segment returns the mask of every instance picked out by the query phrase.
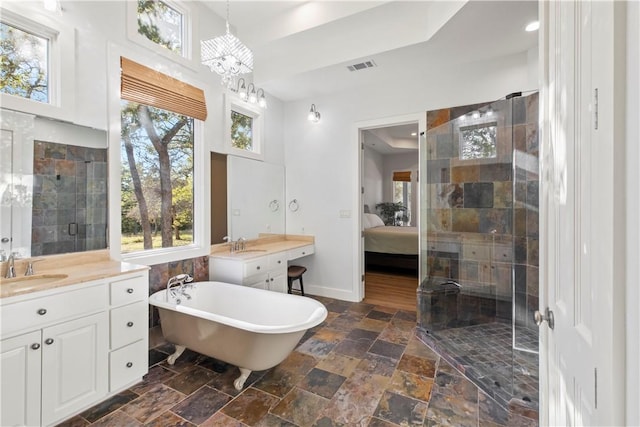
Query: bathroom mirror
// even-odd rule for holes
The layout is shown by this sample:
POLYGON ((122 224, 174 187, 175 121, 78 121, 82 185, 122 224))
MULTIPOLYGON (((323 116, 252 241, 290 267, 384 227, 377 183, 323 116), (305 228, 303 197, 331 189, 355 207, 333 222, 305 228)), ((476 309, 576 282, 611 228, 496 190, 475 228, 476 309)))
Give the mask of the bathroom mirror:
POLYGON ((227 157, 228 215, 228 236, 235 240, 239 238, 252 239, 257 238, 260 233, 270 233, 281 234, 285 233, 284 178, 284 166, 236 156, 231 155, 227 157))
MULTIPOLYGON (((107 236, 108 201, 107 192, 107 135, 105 131, 2 109, 0 148, 0 249, 7 256, 14 251, 25 257, 108 248, 107 236)), ((284 184, 284 166, 228 155, 227 181, 228 227, 227 234, 234 239, 241 237, 248 239, 257 238, 260 233, 285 233, 284 184)))
POLYGON ((2 118, 0 152, 2 171, 0 175, 0 248, 6 257, 13 251, 24 257, 103 249, 107 247, 107 135, 105 131, 2 109, 2 118))

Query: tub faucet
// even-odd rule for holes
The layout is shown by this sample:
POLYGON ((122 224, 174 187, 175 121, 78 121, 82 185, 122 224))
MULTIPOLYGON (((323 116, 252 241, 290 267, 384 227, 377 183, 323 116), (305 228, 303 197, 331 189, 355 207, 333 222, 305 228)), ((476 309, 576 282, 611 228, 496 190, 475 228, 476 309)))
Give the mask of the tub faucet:
POLYGON ((8 258, 7 262, 8 262, 7 272, 6 273, 5 278, 12 278, 16 277, 15 270, 15 253, 11 253, 8 258))
POLYGON ((186 274, 180 274, 169 278, 167 285, 167 300, 170 295, 178 301, 178 304, 180 300, 179 297, 182 296, 190 300, 191 296, 185 292, 185 287, 190 287, 193 285, 187 285, 193 281, 193 279, 190 275, 186 274))

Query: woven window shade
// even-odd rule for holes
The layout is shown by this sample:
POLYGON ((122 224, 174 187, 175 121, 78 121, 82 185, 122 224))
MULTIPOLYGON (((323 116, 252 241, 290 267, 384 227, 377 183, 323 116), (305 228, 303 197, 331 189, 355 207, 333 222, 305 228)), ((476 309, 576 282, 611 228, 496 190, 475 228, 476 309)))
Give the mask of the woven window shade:
POLYGON ((203 90, 188 84, 123 57, 121 57, 121 98, 130 101, 170 111, 195 118, 204 121, 208 115, 203 90))
POLYGON ((393 175, 393 181, 406 182, 411 182, 411 171, 401 171, 399 172, 394 172, 393 175))

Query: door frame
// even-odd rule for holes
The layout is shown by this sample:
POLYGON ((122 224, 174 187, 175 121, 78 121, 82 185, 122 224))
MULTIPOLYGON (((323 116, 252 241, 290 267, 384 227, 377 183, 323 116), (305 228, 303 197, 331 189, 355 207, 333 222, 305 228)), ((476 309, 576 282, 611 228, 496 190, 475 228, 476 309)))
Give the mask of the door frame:
MULTIPOLYGON (((362 233, 362 225, 363 199, 362 193, 364 168, 363 165, 363 151, 362 131, 371 129, 413 123, 418 123, 418 138, 421 133, 426 131, 426 111, 415 113, 381 118, 363 121, 354 122, 354 145, 357 151, 357 182, 353 189, 354 198, 357 202, 354 210, 356 217, 354 232, 354 251, 353 257, 354 261, 354 271, 356 275, 353 282, 358 284, 354 290, 354 296, 356 301, 362 301, 365 295, 364 288, 364 245, 362 233)), ((420 234, 420 197, 418 191, 416 203, 417 209, 417 217, 418 234, 420 234)), ((418 165, 421 154, 421 147, 419 144, 418 153, 418 165)), ((420 253, 420 238, 418 252, 420 253)), ((419 264, 419 278, 420 276, 420 261, 419 264)))

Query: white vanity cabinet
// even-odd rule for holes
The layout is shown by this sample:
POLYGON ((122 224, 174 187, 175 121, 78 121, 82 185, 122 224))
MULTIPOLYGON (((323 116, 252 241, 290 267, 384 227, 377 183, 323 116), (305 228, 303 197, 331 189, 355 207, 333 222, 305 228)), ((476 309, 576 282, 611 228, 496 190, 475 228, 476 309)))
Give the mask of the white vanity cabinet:
POLYGON ((112 290, 122 277, 72 285, 0 299, 0 360, 1 392, 0 426, 23 425, 53 425, 90 407, 121 390, 121 386, 136 383, 147 371, 148 314, 147 297, 148 277, 145 271, 127 277, 128 282, 124 292, 133 295, 142 295, 138 301, 124 301, 115 306, 112 290), (118 367, 112 366, 113 355, 134 345, 137 352, 122 360, 125 374, 118 373, 118 367), (136 333, 114 339, 114 319, 121 316, 129 329, 136 329, 136 333), (115 349, 114 342, 122 347, 115 349), (130 328, 126 324, 136 322, 130 328), (119 311, 123 307, 131 308, 119 311))
POLYGON ((311 244, 302 247, 274 252, 247 258, 243 257, 241 252, 233 256, 211 256, 209 264, 209 279, 215 281, 219 281, 263 289, 285 293, 287 292, 287 271, 288 261, 312 254, 315 246, 311 244))

